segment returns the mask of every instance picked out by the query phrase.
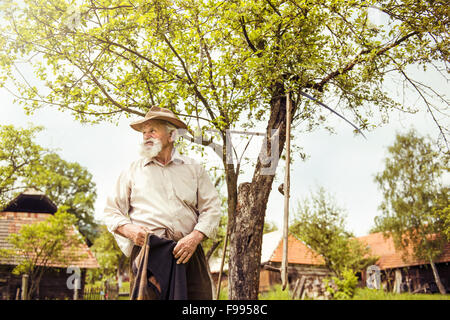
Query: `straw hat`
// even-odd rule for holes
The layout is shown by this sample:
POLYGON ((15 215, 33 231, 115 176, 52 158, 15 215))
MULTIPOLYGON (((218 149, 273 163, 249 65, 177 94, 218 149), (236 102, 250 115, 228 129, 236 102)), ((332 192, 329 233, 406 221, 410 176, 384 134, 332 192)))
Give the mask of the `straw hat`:
POLYGON ((187 129, 186 124, 177 118, 173 112, 168 109, 155 106, 153 106, 147 113, 143 119, 133 122, 129 125, 135 130, 141 132, 144 124, 150 120, 164 120, 169 122, 175 126, 175 127, 180 128, 187 129))

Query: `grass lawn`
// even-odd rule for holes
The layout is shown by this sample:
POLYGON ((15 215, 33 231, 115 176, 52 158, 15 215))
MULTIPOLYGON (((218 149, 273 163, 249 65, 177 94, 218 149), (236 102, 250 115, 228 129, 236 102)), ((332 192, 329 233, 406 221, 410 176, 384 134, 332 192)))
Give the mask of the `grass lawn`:
POLYGON ((291 299, 289 291, 287 288, 283 291, 281 285, 276 285, 272 287, 270 291, 258 294, 258 299, 260 300, 289 300, 291 299))
MULTIPOLYGON (((352 300, 450 300, 450 294, 443 295, 439 294, 416 294, 406 293, 398 294, 390 292, 385 292, 381 290, 375 290, 366 288, 362 289, 358 287, 352 300)), ((259 300, 291 300, 290 294, 287 290, 283 291, 280 285, 276 285, 268 292, 259 294, 259 300)))
POLYGON ((363 289, 357 288, 353 300, 450 300, 450 294, 443 295, 439 294, 418 294, 404 293, 398 294, 390 292, 385 292, 381 290, 377 290, 365 288, 363 289))
POLYGON ((130 291, 130 282, 122 282, 122 286, 119 291, 122 293, 122 292, 126 293, 124 292, 129 293, 130 291))
MULTIPOLYGON (((390 292, 385 292, 381 290, 377 290, 365 288, 357 288, 354 296, 352 300, 450 300, 450 294, 443 295, 439 294, 414 294, 406 293, 398 294, 390 292)), ((270 291, 259 294, 258 299, 261 300, 290 300, 291 298, 288 290, 282 290, 280 285, 275 285, 270 291)), ((129 293, 129 282, 123 282, 120 292, 123 293, 129 293)), ((219 300, 228 300, 227 291, 228 290, 224 289, 220 292, 219 300)), ((129 295, 125 296, 119 296, 118 300, 129 300, 129 295)))

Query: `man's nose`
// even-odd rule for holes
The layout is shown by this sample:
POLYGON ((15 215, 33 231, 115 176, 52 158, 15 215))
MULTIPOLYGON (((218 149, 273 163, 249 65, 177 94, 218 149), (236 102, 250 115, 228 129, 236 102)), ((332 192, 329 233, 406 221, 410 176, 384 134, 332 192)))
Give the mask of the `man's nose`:
POLYGON ((147 139, 152 138, 152 134, 150 133, 144 133, 143 136, 144 140, 149 140, 147 139))

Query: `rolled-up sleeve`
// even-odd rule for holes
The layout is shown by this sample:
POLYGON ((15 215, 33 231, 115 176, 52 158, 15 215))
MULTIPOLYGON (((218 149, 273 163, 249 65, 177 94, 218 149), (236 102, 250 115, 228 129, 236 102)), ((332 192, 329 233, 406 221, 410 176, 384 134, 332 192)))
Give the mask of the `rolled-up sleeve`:
POLYGON ((197 203, 199 215, 198 217, 198 221, 194 229, 200 231, 208 237, 214 239, 216 235, 220 220, 221 214, 220 210, 221 204, 217 190, 212 183, 210 178, 202 165, 200 165, 197 192, 197 203))
POLYGON ((126 256, 130 256, 133 243, 132 241, 116 233, 115 232, 118 227, 132 222, 128 214, 130 206, 131 184, 130 175, 128 171, 123 171, 120 175, 112 191, 107 198, 105 208, 96 218, 102 222, 113 235, 119 247, 126 256))
POLYGON ((113 235, 117 228, 128 223, 131 223, 128 213, 130 206, 131 183, 130 179, 130 175, 127 171, 123 171, 120 175, 112 192, 107 198, 105 207, 102 213, 97 218, 104 224, 113 235))

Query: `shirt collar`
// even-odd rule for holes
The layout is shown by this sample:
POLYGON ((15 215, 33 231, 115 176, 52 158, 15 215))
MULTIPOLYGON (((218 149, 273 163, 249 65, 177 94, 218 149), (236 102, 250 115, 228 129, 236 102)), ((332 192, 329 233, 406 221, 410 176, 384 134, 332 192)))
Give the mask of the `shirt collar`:
MULTIPOLYGON (((175 164, 180 164, 184 163, 184 159, 183 158, 175 148, 174 147, 172 151, 171 160, 166 164, 168 165, 173 162, 175 164)), ((148 165, 153 162, 154 163, 163 166, 163 165, 154 158, 148 159, 149 158, 144 158, 144 163, 143 165, 144 167, 148 165)))

